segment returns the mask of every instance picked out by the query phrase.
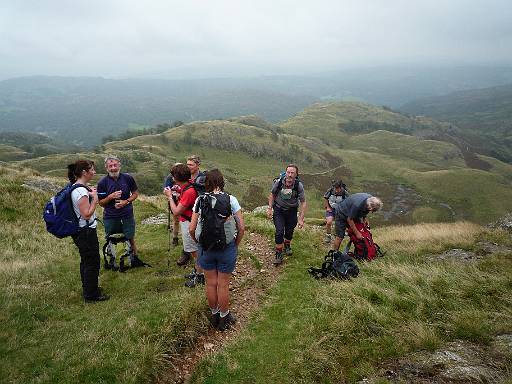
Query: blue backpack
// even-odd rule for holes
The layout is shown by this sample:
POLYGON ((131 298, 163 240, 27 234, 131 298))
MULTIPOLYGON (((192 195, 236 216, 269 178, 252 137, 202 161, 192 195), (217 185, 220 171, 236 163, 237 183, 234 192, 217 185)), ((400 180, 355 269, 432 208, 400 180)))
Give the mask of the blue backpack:
POLYGON ((79 223, 79 218, 74 212, 71 196, 73 190, 79 187, 84 187, 89 190, 89 188, 81 184, 68 184, 45 204, 43 214, 43 218, 46 224, 47 231, 59 238, 63 238, 77 234, 80 230, 79 223))

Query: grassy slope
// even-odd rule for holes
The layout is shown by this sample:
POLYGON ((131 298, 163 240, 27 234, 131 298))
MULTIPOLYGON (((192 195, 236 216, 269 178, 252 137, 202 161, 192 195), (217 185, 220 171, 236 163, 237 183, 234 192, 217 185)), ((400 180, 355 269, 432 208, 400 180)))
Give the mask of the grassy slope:
POLYGON ((280 127, 289 133, 305 137, 311 136, 320 138, 323 142, 346 148, 348 140, 352 134, 366 130, 374 131, 380 126, 384 129, 403 132, 412 131, 413 127, 433 127, 437 124, 427 120, 419 122, 404 115, 390 110, 359 102, 331 102, 327 103, 316 103, 281 124, 280 127))
POLYGON ((30 156, 29 155, 29 154, 23 150, 17 147, 9 145, 4 144, 0 144, 0 161, 4 161, 6 162, 20 160, 24 159, 30 156))
MULTIPOLYGON (((193 378, 193 382, 337 382, 347 379, 351 381, 372 373, 380 359, 404 355, 407 351, 436 347, 448 340, 459 338, 484 342, 497 332, 511 332, 512 314, 507 308, 511 308, 512 266, 509 256, 494 256, 473 264, 462 265, 450 262, 432 264, 422 257, 423 253, 455 247, 472 248, 477 238, 487 238, 494 242, 511 241, 498 231, 490 235, 474 224, 459 223, 454 225, 427 225, 380 228, 375 231, 376 238, 389 253, 386 258, 361 266, 362 276, 349 282, 317 282, 304 272, 309 265, 318 265, 325 251, 320 243, 322 233, 314 228, 298 232, 294 243, 295 255, 284 264, 282 278, 270 293, 265 306, 255 314, 249 328, 222 353, 202 362, 193 378)), ((40 216, 41 206, 49 196, 24 189, 20 184, 32 173, 2 167, 0 171, 0 219, 3 250, 0 261, 0 306, 5 309, 0 314, 4 326, 0 332, 0 370, 7 382, 146 382, 159 372, 167 354, 174 353, 198 332, 204 332, 207 320, 201 315, 206 307, 203 292, 182 287, 182 269, 167 265, 166 254, 167 240, 165 226, 138 226, 138 244, 143 259, 153 264, 154 268, 131 271, 125 274, 101 272, 101 284, 113 298, 108 302, 87 306, 81 302, 77 251, 69 239, 57 240, 45 232, 40 216)), ((246 215, 249 229, 271 237, 273 228, 269 221, 246 215)), ((162 206, 140 201, 136 205, 137 221, 164 210, 162 206)))
POLYGON ((447 95, 421 99, 407 103, 400 109, 404 111, 420 115, 427 115, 439 120, 451 122, 459 127, 466 141, 480 153, 484 153, 511 163, 512 157, 511 145, 512 123, 512 85, 503 86, 454 92, 447 95))
MULTIPOLYGON (((287 131, 306 136, 331 137, 329 132, 342 140, 344 148, 340 149, 320 142, 319 138, 307 138, 286 134, 275 134, 263 122, 246 119, 220 120, 190 123, 162 134, 136 137, 128 140, 111 142, 103 150, 120 154, 123 160, 123 170, 133 173, 143 193, 158 194, 170 166, 177 161, 182 161, 191 153, 198 153, 203 159, 203 169, 221 168, 227 178, 227 190, 240 197, 243 206, 250 209, 265 204, 271 180, 291 161, 299 164, 306 185, 310 206, 309 218, 323 218, 322 194, 332 179, 342 177, 349 186, 351 192, 369 191, 383 198, 386 209, 394 209, 397 184, 411 188, 421 201, 411 208, 413 212, 402 217, 392 216, 389 223, 411 223, 462 218, 483 222, 496 218, 510 208, 507 189, 511 178, 506 176, 509 168, 506 164, 491 159, 492 168, 487 172, 467 169, 457 147, 450 144, 382 130, 356 135, 349 135, 335 128, 337 119, 347 121, 358 119, 404 127, 411 123, 410 119, 394 112, 360 103, 315 104, 281 127, 287 131), (475 182, 478 194, 473 193, 475 182), (328 172, 321 177, 316 173, 328 172), (455 210, 453 215, 447 205, 455 210)), ((80 156, 95 159, 101 172, 103 154, 84 153, 76 155, 55 155, 23 161, 19 163, 50 175, 63 175, 65 165, 80 156)), ((435 122, 421 121, 420 126, 435 126, 435 122)), ((385 222, 383 214, 377 217, 377 222, 385 222)))
MULTIPOLYGON (((40 215, 42 207, 49 194, 36 193, 20 186, 28 174, 25 170, 19 173, 11 169, 0 168, 0 218, 2 251, 0 261, 0 320, 4 325, 0 333, 0 370, 4 381, 15 383, 42 382, 139 382, 148 380, 162 361, 166 353, 173 353, 183 336, 182 331, 185 325, 193 332, 205 326, 204 319, 197 314, 204 306, 201 292, 189 290, 182 286, 181 269, 167 266, 167 240, 164 226, 138 226, 139 254, 155 268, 130 271, 124 274, 101 272, 100 283, 112 297, 110 301, 96 305, 86 305, 82 302, 79 275, 79 259, 77 250, 70 239, 58 240, 47 233, 40 215)), ((161 211, 151 204, 135 203, 137 221, 161 211)))
MULTIPOLYGON (((382 246, 389 251, 387 256, 372 263, 362 265, 360 278, 349 281, 316 281, 307 275, 306 266, 320 264, 321 234, 317 231, 299 232, 295 244, 295 254, 284 266, 284 275, 268 298, 266 306, 254 316, 252 325, 223 351, 202 361, 193 378, 192 383, 248 382, 269 383, 354 382, 375 373, 380 362, 387 359, 403 356, 412 351, 423 349, 432 350, 453 339, 462 339, 485 343, 496 333, 511 332, 512 316, 511 308, 512 266, 510 256, 496 256, 471 265, 448 261, 434 264, 422 257, 424 252, 432 252, 454 247, 471 248, 478 237, 494 241, 511 241, 505 234, 485 234, 480 227, 465 222, 453 225, 419 225, 412 227, 394 227, 375 230, 376 237, 382 246)), ((251 224, 269 234, 269 227, 260 223, 251 224)))

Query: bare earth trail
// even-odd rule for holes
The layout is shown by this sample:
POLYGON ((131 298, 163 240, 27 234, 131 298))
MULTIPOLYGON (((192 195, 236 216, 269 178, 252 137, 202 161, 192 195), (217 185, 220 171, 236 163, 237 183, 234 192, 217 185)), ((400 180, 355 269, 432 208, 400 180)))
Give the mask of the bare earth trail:
MULTIPOLYGON (((167 383, 187 383, 199 361, 206 356, 218 352, 224 345, 237 338, 239 334, 247 325, 250 317, 262 303, 264 299, 264 292, 277 281, 282 267, 276 268, 272 263, 274 259, 274 247, 270 240, 260 234, 248 232, 244 238, 242 246, 243 257, 239 257, 230 286, 230 293, 231 309, 237 317, 237 322, 228 330, 221 332, 209 328, 206 334, 202 335, 195 340, 192 348, 185 350, 182 354, 172 356, 170 360, 169 371, 160 375, 156 382, 160 384, 167 383)), ((205 290, 203 286, 196 288, 205 290)))

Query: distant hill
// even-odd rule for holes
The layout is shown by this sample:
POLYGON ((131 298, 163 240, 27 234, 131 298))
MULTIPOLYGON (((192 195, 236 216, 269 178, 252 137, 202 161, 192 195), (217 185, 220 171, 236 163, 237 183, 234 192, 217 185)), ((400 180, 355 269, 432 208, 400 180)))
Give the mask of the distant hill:
POLYGON ((114 80, 99 78, 31 77, 7 80, 0 82, 0 131, 17 131, 38 132, 76 144, 90 147, 99 144, 103 136, 116 135, 133 126, 148 126, 180 120, 187 121, 222 118, 250 114, 257 114, 270 121, 276 121, 289 117, 315 100, 309 95, 291 95, 278 92, 244 88, 223 88, 214 83, 194 81, 148 80, 114 80))
POLYGON ((67 144, 48 137, 44 135, 30 132, 0 132, 0 161, 18 160, 43 156, 44 155, 67 152, 75 152, 79 150, 79 147, 71 144, 67 144))
POLYGON ((130 129, 173 123, 178 120, 185 122, 229 118, 233 116, 256 115, 272 123, 287 119, 315 101, 359 100, 378 105, 387 105, 394 108, 411 100, 427 96, 440 95, 459 90, 505 84, 512 81, 512 68, 463 67, 459 68, 420 68, 400 67, 396 68, 365 68, 317 74, 306 76, 269 76, 249 78, 204 79, 188 80, 136 79, 112 79, 80 77, 45 77, 41 76, 11 79, 0 82, 0 131, 17 131, 38 132, 79 145, 91 147, 100 143, 103 136, 113 136, 130 129))
POLYGON ((406 104, 399 109, 411 114, 429 116, 436 119, 453 123, 460 129, 463 138, 478 152, 512 163, 512 85, 455 92, 444 96, 424 98, 406 104))
POLYGON ((468 142, 463 131, 453 124, 439 121, 423 116, 412 116, 393 110, 388 107, 381 107, 359 102, 345 102, 337 103, 329 102, 327 103, 317 103, 307 108, 295 116, 280 124, 280 128, 289 133, 306 137, 310 136, 318 138, 328 145, 344 148, 350 148, 351 135, 382 130, 412 135, 425 139, 444 141, 456 145, 465 161, 467 166, 477 169, 487 170, 490 166, 486 161, 478 157, 474 150, 468 142))
POLYGON ((98 153, 83 153, 52 155, 16 163, 51 176, 65 176, 65 165, 79 158, 90 158, 96 161, 98 172, 104 172, 102 160, 105 153, 117 153, 122 157, 124 171, 133 173, 143 194, 160 194, 163 180, 173 163, 184 160, 191 153, 198 153, 203 160, 203 169, 220 168, 226 177, 226 190, 236 195, 246 210, 265 204, 272 179, 291 161, 300 166, 300 176, 305 185, 310 207, 308 217, 321 220, 323 216, 322 194, 329 187, 332 180, 342 178, 347 184, 351 192, 367 191, 383 198, 385 209, 373 219, 378 223, 410 223, 466 219, 478 222, 488 222, 500 216, 504 210, 512 210, 512 202, 509 198, 512 179, 512 166, 494 159, 473 154, 475 160, 484 163, 486 167, 474 167, 456 143, 428 139, 418 133, 435 132, 437 128, 442 133, 445 126, 428 119, 419 119, 416 132, 409 124, 415 120, 390 110, 357 103, 317 104, 277 126, 249 116, 227 120, 199 121, 186 124, 158 134, 140 136, 106 143, 98 153), (368 125, 359 132, 355 129, 325 128, 334 121, 337 109, 344 111, 346 122, 366 113, 368 125), (318 121, 314 117, 327 117, 318 121))

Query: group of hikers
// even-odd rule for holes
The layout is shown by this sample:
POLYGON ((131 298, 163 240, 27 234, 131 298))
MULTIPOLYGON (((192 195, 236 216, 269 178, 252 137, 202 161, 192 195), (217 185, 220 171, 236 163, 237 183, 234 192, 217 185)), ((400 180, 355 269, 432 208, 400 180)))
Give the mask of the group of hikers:
MULTIPOLYGON (((168 200, 168 208, 174 219, 172 244, 179 245, 178 235, 181 231, 183 249, 176 263, 183 267, 192 259, 194 263, 194 270, 186 276, 185 286, 192 288, 204 284, 209 308, 209 318, 213 327, 223 331, 235 323, 236 319, 229 309, 229 283, 236 264, 239 245, 244 235, 245 229, 241 207, 236 197, 224 192, 224 177, 219 169, 200 172, 200 156, 190 155, 185 162, 172 165, 169 176, 165 179, 163 191, 168 200)), ((71 185, 71 200, 74 211, 79 220, 80 231, 72 236, 81 256, 80 269, 84 299, 86 303, 108 300, 109 296, 104 293, 98 285, 100 258, 95 211, 98 203, 104 208, 104 223, 106 239, 115 234, 123 234, 130 247, 130 268, 147 265, 138 258, 135 240, 135 223, 133 211, 133 202, 138 196, 137 184, 131 175, 121 172, 121 161, 117 156, 108 155, 104 163, 107 174, 99 180, 96 188, 87 186, 96 173, 94 162, 87 160, 79 160, 68 166, 68 175, 71 185)), ((303 228, 307 206, 304 186, 300 179, 297 165, 289 164, 281 175, 274 180, 268 198, 267 216, 275 225, 275 254, 274 265, 281 265, 284 257, 292 255, 291 245, 295 227, 303 228)), ((381 209, 382 203, 378 198, 366 193, 349 194, 346 185, 340 180, 335 182, 324 195, 326 226, 325 242, 331 244, 334 250, 338 250, 347 230, 351 231, 358 239, 363 238, 355 223, 367 223, 367 214, 381 209), (333 241, 331 231, 333 220, 335 224, 335 235, 333 241)), ((117 269, 116 261, 110 259, 108 269, 117 269)))

